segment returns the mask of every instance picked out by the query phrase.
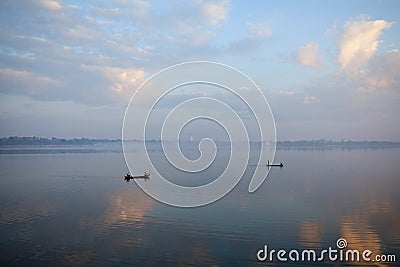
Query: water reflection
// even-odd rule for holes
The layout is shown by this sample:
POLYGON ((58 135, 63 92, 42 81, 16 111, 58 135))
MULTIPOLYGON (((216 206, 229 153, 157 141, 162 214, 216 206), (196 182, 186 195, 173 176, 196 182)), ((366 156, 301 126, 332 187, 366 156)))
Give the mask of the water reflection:
POLYGON ((27 224, 31 223, 36 220, 44 218, 54 213, 56 209, 54 205, 47 203, 37 206, 37 205, 30 207, 29 203, 24 203, 19 203, 16 207, 8 207, 1 211, 0 216, 0 224, 11 224, 22 223, 27 224))
POLYGON ((63 260, 63 265, 72 266, 87 266, 90 264, 88 263, 93 263, 93 261, 96 255, 91 251, 89 250, 85 251, 79 250, 73 250, 75 251, 68 252, 65 256, 63 260))
MULTIPOLYGON (((348 245, 346 249, 355 249, 361 252, 365 250, 371 250, 373 253, 373 255, 379 255, 382 253, 381 246, 381 241, 377 233, 375 228, 370 224, 368 218, 365 214, 361 213, 354 213, 354 214, 347 216, 342 219, 340 232, 342 236, 346 238, 348 245)), ((373 263, 373 265, 384 266, 383 264, 373 263)), ((372 265, 369 262, 368 265, 372 265)), ((370 257, 373 258, 373 256, 370 257)))
POLYGON ((154 200, 150 198, 146 195, 140 190, 129 190, 127 189, 114 196, 110 199, 110 203, 108 208, 103 217, 98 219, 106 225, 111 225, 115 223, 120 223, 135 226, 137 223, 142 222, 146 212, 152 208, 154 200))
POLYGON ((299 244, 302 246, 312 248, 320 248, 321 246, 322 235, 323 227, 323 223, 318 221, 305 221, 300 225, 299 234, 299 244))
POLYGON ((107 208, 103 216, 97 218, 95 222, 92 222, 96 225, 100 225, 103 227, 108 227, 113 225, 118 224, 135 227, 140 227, 142 221, 147 211, 151 210, 154 202, 154 200, 138 189, 124 188, 121 192, 111 197, 107 208))
MULTIPOLYGON (((136 183, 125 183, 120 172, 126 168, 122 155, 115 153, 87 153, 24 155, 0 155, 0 264, 11 266, 31 265, 50 266, 66 265, 71 266, 100 265, 171 266, 181 265, 228 266, 253 266, 257 264, 255 251, 266 244, 275 249, 310 248, 323 249, 334 245, 339 236, 347 239, 349 249, 368 249, 377 253, 392 253, 400 257, 400 197, 398 191, 400 167, 398 161, 400 150, 336 150, 329 151, 278 150, 276 162, 285 162, 285 168, 273 168, 265 184, 253 194, 248 194, 247 189, 253 169, 249 168, 244 178, 232 192, 212 205, 193 209, 174 208, 157 202, 142 192, 136 183)), ((141 165, 137 163, 138 174, 146 170, 139 170, 141 165)), ((341 265, 327 262, 327 265, 341 265)))
MULTIPOLYGON (((390 238, 395 238, 396 242, 400 242, 400 229, 399 225, 400 219, 400 209, 399 205, 396 205, 395 202, 386 195, 384 196, 380 196, 376 193, 372 195, 376 196, 370 200, 367 211, 368 211, 368 216, 370 221, 381 228, 385 229, 385 231, 382 231, 382 234, 389 232, 390 238)), ((386 235, 385 238, 389 238, 386 235)))

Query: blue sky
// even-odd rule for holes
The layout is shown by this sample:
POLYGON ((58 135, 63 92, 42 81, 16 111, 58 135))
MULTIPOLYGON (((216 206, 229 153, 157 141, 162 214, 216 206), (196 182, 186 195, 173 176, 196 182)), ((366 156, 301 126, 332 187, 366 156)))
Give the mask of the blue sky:
POLYGON ((171 65, 193 60, 209 60, 230 65, 244 72, 259 85, 270 103, 276 122, 278 139, 380 139, 400 141, 399 99, 400 59, 399 1, 212 1, 201 0, 187 1, 152 1, 140 0, 84 1, 0 1, 0 135, 112 138, 120 138, 124 110, 132 94, 145 79, 160 70, 171 65))

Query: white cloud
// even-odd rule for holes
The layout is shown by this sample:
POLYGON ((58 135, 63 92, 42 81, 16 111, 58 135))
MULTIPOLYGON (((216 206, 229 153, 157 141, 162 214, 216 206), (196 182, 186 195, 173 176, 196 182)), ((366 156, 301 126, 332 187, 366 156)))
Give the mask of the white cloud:
POLYGON ((140 0, 132 0, 134 1, 129 1, 129 3, 133 4, 135 8, 133 9, 133 13, 135 17, 140 18, 144 18, 149 16, 149 10, 150 4, 148 1, 140 0))
POLYGON ((261 46, 265 38, 271 36, 272 32, 269 27, 269 22, 248 22, 247 25, 250 31, 248 35, 240 39, 235 40, 229 43, 229 51, 233 53, 242 55, 247 54, 252 54, 256 53, 261 46))
POLYGON ((371 60, 366 73, 365 79, 366 85, 370 88, 381 89, 385 89, 392 88, 400 82, 400 50, 393 50, 383 54, 377 55, 371 60))
POLYGON ((183 44, 189 45, 193 45, 197 46, 205 43, 211 38, 215 36, 215 31, 208 29, 202 25, 197 24, 197 25, 180 20, 176 21, 176 26, 178 31, 180 35, 183 35, 179 38, 175 39, 176 42, 183 44))
POLYGON ((22 70, 17 70, 9 68, 0 68, 0 81, 3 87, 9 87, 4 90, 21 91, 29 95, 33 95, 42 94, 46 92, 50 89, 54 88, 62 84, 61 82, 55 79, 42 75, 28 71, 22 70))
POLYGON ((305 104, 309 104, 316 103, 320 102, 320 99, 319 98, 315 96, 310 96, 308 95, 304 97, 303 102, 305 104))
POLYGON ((128 101, 132 95, 133 91, 137 89, 144 80, 146 73, 143 69, 123 68, 103 66, 96 66, 82 65, 81 67, 83 70, 100 73, 100 75, 104 76, 109 82, 107 89, 116 96, 122 100, 128 101))
POLYGON ((278 95, 287 96, 292 96, 296 93, 293 91, 279 91, 275 93, 278 95))
POLYGON ((59 2, 51 0, 44 0, 40 1, 42 5, 46 8, 50 10, 58 10, 62 9, 62 5, 59 2))
POLYGON ((85 40, 93 39, 94 37, 90 31, 86 28, 84 28, 80 27, 76 29, 72 28, 68 29, 65 34, 69 37, 76 39, 85 40))
MULTIPOLYGON (((294 94, 290 96, 276 92, 268 94, 270 104, 273 111, 279 134, 278 139, 314 139, 323 137, 327 139, 350 139, 361 140, 366 139, 397 140, 400 127, 400 120, 398 114, 400 95, 399 85, 394 84, 387 90, 374 90, 367 93, 357 90, 361 85, 365 85, 365 78, 357 76, 350 79, 346 73, 340 72, 333 75, 323 76, 314 80, 307 85, 297 88, 294 94)), ((369 64, 373 63, 372 59, 369 64)))
POLYGON ((221 22, 227 19, 228 15, 229 1, 225 0, 223 0, 219 2, 200 2, 202 13, 207 17, 209 24, 213 25, 214 26, 219 26, 221 22))
POLYGON ((150 14, 149 9, 151 5, 149 1, 141 0, 114 0, 112 1, 108 1, 112 3, 113 8, 100 7, 98 6, 94 7, 95 13, 101 14, 109 18, 113 18, 115 19, 123 15, 140 19, 144 19, 148 18, 150 14))
MULTIPOLYGON (((210 43, 222 22, 228 18, 228 1, 212 2, 207 0, 185 1, 174 6, 168 6, 162 13, 153 16, 149 1, 113 0, 106 6, 88 2, 87 10, 80 6, 73 8, 61 1, 40 0, 35 2, 28 1, 25 6, 17 1, 12 1, 12 5, 21 9, 23 16, 11 19, 2 18, 8 22, 2 31, 1 37, 4 54, 0 54, 2 62, 7 62, 3 67, 21 70, 20 66, 34 77, 29 84, 26 79, 8 78, 6 83, 1 84, 0 92, 10 93, 13 89, 16 94, 26 94, 36 99, 53 101, 62 99, 93 105, 114 104, 126 101, 138 84, 134 82, 135 78, 145 76, 140 71, 135 73, 134 70, 144 70, 151 72, 179 61, 198 59, 209 59, 221 50, 210 43), (44 78, 40 81, 38 73, 62 82, 51 87, 43 86, 44 78), (35 16, 29 21, 22 19, 30 14, 39 12, 48 17, 50 23, 42 23, 39 16, 35 16), (97 70, 82 69, 81 65, 90 66, 99 66, 97 70), (16 36, 14 26, 21 29, 16 36), (51 35, 43 34, 50 31, 51 35)), ((3 70, 2 77, 6 76, 3 70)))
POLYGON ((248 22, 247 25, 250 29, 252 35, 255 36, 264 37, 268 37, 272 35, 272 31, 270 28, 270 23, 268 22, 248 22))
POLYGON ((384 20, 379 20, 369 21, 364 17, 358 20, 346 22, 339 36, 338 44, 339 52, 338 61, 341 66, 341 69, 353 74, 357 74, 361 72, 364 65, 376 52, 379 44, 379 39, 384 29, 387 29, 391 27, 392 23, 384 20))
POLYGON ((308 66, 316 68, 321 68, 323 65, 322 57, 319 53, 319 45, 315 43, 310 43, 306 45, 299 48, 298 49, 295 54, 295 59, 297 63, 306 66, 308 66))

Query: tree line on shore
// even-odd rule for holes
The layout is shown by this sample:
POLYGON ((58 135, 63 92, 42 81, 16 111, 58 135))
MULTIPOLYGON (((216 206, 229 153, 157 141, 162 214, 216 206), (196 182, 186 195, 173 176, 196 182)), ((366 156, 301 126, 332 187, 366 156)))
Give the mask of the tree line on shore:
MULTIPOLYGON (((11 136, 9 137, 4 137, 0 138, 0 146, 13 146, 36 145, 36 146, 57 145, 61 146, 64 145, 84 145, 107 144, 116 144, 121 143, 121 139, 101 139, 79 138, 74 138, 68 139, 51 137, 53 138, 37 137, 36 136, 30 137, 25 137, 11 136)), ((362 141, 356 141, 346 140, 336 141, 321 139, 317 140, 308 140, 286 141, 279 141, 275 144, 279 147, 323 147, 366 146, 370 147, 375 146, 400 146, 400 142, 388 141, 370 141, 366 140, 362 141)), ((158 140, 149 140, 145 142, 161 142, 158 140)), ((138 140, 128 140, 134 142, 140 141, 138 140)))

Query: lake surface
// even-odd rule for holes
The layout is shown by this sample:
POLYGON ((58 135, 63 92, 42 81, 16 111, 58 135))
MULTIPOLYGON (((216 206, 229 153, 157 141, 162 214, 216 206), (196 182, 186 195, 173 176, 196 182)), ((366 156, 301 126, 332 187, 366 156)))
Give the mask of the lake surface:
MULTIPOLYGON (((3 150, 0 155, 0 266, 176 266, 226 266, 309 265, 344 265, 344 262, 299 263, 274 261, 258 262, 256 253, 266 245, 271 249, 311 249, 320 250, 335 247, 338 238, 346 238, 349 248, 362 250, 369 249, 375 254, 396 254, 397 263, 390 263, 382 266, 399 265, 400 253, 400 148, 374 149, 277 149, 275 162, 285 162, 285 168, 273 168, 264 184, 253 195, 247 192, 251 173, 253 169, 249 168, 242 180, 228 195, 212 204, 197 208, 176 208, 161 203, 144 194, 135 182, 124 182, 123 177, 127 170, 123 155, 118 149, 102 150, 82 148, 66 149, 42 149, 3 150)), ((157 157, 160 151, 153 151, 153 156, 157 157)))

